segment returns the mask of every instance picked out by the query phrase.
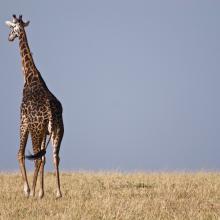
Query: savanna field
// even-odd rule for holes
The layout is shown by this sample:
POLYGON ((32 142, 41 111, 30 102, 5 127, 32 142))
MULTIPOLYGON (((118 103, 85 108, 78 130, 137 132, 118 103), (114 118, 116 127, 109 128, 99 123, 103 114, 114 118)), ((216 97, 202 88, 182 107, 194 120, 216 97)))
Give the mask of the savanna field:
MULTIPOLYGON (((25 198, 23 194, 23 184, 19 173, 0 173, 0 219, 77 219, 91 220, 107 219, 105 220, 116 219, 124 220, 129 219, 147 219, 151 220, 156 219, 181 219, 185 220, 190 219, 220 219, 220 173, 209 172, 187 173, 131 173, 109 172, 70 172, 68 173, 61 173, 61 182, 63 197, 57 200, 55 198, 55 193, 56 185, 55 178, 53 173, 46 173, 45 178, 45 197, 42 199, 38 199, 36 190, 36 197, 25 198)), ((32 176, 30 173, 29 181, 31 184, 32 176)))

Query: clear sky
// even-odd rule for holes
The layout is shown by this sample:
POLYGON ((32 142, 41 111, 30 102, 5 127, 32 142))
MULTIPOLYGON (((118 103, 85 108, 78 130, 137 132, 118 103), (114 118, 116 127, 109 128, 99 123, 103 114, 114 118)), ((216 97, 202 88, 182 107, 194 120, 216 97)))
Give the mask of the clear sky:
MULTIPOLYGON (((64 113, 65 133, 60 153, 62 170, 120 170, 124 171, 179 170, 220 170, 220 23, 220 1, 188 0, 177 1, 171 0, 162 1, 152 0, 113 0, 105 1, 101 0, 29 1, 21 0, 19 1, 2 1, 0 7, 0 98, 1 102, 0 115, 0 132, 1 136, 0 171, 18 170, 17 155, 19 144, 19 109, 22 96, 23 80, 21 69, 21 60, 18 47, 18 40, 12 43, 7 41, 9 30, 4 24, 5 20, 11 19, 12 14, 23 14, 24 19, 30 20, 30 26, 26 29, 30 47, 36 64, 51 91, 59 98, 63 105, 64 113)), ((53 169, 51 147, 48 148, 46 170, 53 169)), ((26 161, 28 169, 32 169, 32 162, 26 161)), ((29 142, 26 149, 31 150, 31 142, 29 142)))

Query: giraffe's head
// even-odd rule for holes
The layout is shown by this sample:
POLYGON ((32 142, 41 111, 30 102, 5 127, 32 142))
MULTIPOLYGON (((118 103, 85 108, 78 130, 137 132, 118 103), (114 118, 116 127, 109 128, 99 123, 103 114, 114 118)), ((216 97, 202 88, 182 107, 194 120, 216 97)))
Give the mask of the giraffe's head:
POLYGON ((11 30, 9 34, 8 39, 10 41, 14 41, 15 38, 20 36, 21 32, 23 31, 25 27, 29 25, 29 21, 26 22, 22 20, 22 15, 19 15, 19 18, 16 17, 16 15, 13 15, 13 17, 12 21, 7 21, 5 22, 7 26, 9 26, 11 30))

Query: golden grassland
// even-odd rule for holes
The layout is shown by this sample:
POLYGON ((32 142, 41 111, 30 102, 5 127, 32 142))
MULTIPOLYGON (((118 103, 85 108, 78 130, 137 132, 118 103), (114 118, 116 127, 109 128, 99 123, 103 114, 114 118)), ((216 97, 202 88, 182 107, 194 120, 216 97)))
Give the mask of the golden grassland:
MULTIPOLYGON (((63 197, 57 200, 55 198, 55 176, 51 173, 46 173, 45 178, 45 197, 39 200, 37 196, 33 197, 25 198, 22 191, 23 186, 20 173, 0 173, 0 219, 82 219, 86 220, 113 219, 119 219, 123 220, 130 219, 145 219, 149 220, 160 219, 181 219, 185 220, 190 219, 220 219, 220 173, 214 172, 184 173, 131 173, 109 172, 61 172, 61 181, 63 197)), ((29 182, 31 181, 32 173, 29 177, 29 182)))

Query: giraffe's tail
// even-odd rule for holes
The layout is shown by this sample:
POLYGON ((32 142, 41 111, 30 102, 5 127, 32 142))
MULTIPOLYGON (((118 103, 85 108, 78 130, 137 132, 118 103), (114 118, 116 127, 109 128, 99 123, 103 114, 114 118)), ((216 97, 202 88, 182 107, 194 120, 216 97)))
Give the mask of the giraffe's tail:
POLYGON ((45 148, 40 150, 39 152, 35 154, 31 154, 29 150, 29 154, 24 156, 26 157, 25 158, 29 160, 35 160, 40 158, 46 154, 46 150, 51 139, 52 133, 51 133, 49 137, 48 141, 45 148))
POLYGON ((44 149, 40 150, 38 153, 34 154, 31 154, 29 150, 29 154, 24 156, 26 157, 25 158, 29 160, 35 160, 40 158, 46 154, 46 149, 44 149))

